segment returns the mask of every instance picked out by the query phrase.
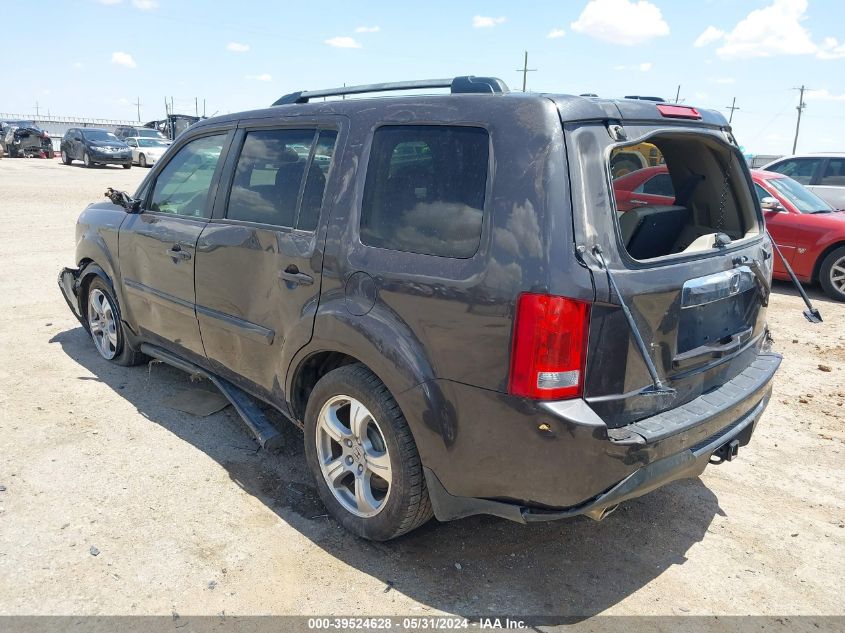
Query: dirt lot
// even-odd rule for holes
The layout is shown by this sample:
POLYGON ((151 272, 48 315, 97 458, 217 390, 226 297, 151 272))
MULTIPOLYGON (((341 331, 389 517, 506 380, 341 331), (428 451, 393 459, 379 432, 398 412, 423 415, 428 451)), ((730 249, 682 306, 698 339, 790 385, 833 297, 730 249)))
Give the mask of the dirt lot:
POLYGON ((306 471, 298 431, 288 430, 289 445, 278 456, 259 453, 231 408, 201 419, 162 405, 162 398, 193 385, 186 374, 159 364, 126 369, 103 362, 63 301, 55 282, 59 268, 74 263, 74 224, 79 211, 109 186, 133 189, 147 171, 106 168, 90 170, 46 160, 0 160, 0 252, 5 265, 0 286, 0 486, 0 614, 350 614, 419 615, 436 613, 561 615, 626 614, 843 614, 842 573, 845 563, 845 307, 810 291, 827 320, 816 327, 803 320, 800 300, 787 284, 776 284, 769 312, 778 351, 786 355, 772 401, 752 442, 734 463, 709 468, 700 479, 678 482, 626 505, 600 524, 585 518, 528 527, 493 518, 472 518, 448 524, 435 523, 388 545, 367 543, 350 536, 326 516, 306 471))

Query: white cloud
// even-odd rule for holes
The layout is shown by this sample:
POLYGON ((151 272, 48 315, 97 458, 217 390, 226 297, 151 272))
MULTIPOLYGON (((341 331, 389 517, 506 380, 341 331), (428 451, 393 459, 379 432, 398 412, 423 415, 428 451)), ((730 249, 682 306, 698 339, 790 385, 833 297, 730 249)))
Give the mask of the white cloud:
POLYGON ((563 29, 555 28, 548 33, 547 38, 551 39, 555 39, 560 38, 565 36, 565 32, 563 29))
POLYGON ((774 0, 770 5, 752 11, 729 31, 725 32, 713 26, 708 26, 695 42, 695 46, 705 46, 720 41, 721 45, 716 52, 721 59, 742 59, 771 57, 781 55, 814 55, 820 59, 835 59, 845 57, 845 44, 831 37, 827 37, 819 44, 814 42, 810 32, 802 23, 806 18, 807 0, 774 0))
POLYGON ((233 52, 240 53, 247 52, 251 49, 249 45, 237 42, 229 42, 226 46, 226 50, 233 52))
POLYGON ((73 63, 73 68, 78 69, 84 68, 83 67, 83 63, 78 61, 73 63))
POLYGON ((711 44, 724 38, 725 32, 711 25, 706 28, 697 38, 694 43, 694 47, 703 47, 711 44))
POLYGON ((159 5, 158 4, 157 0, 132 0, 133 6, 139 9, 144 10, 150 10, 157 9, 159 5))
POLYGON ((129 68, 135 68, 137 65, 135 61, 131 55, 124 52, 118 51, 112 53, 111 62, 115 64, 123 66, 129 68))
POLYGON ((272 76, 267 73, 256 75, 246 75, 245 78, 249 80, 268 82, 272 81, 272 76))
POLYGON ((641 44, 654 38, 668 35, 670 31, 659 8, 646 0, 633 1, 629 0, 590 0, 581 13, 578 20, 570 24, 572 30, 612 44, 633 45, 641 44))
POLYGON ((475 28, 489 28, 505 22, 506 18, 504 16, 494 17, 475 15, 472 20, 472 26, 475 28))
POLYGON ((839 43, 834 37, 827 37, 822 42, 816 55, 819 59, 835 59, 845 57, 845 42, 839 43))
POLYGON ((824 101, 845 101, 845 94, 832 94, 826 89, 818 89, 816 90, 809 90, 805 92, 805 99, 809 101, 811 100, 824 101))
POLYGON ((731 77, 721 77, 713 80, 715 83, 720 84, 728 85, 733 84, 735 83, 735 79, 731 77))
POLYGON ((324 43, 330 46, 338 48, 362 48, 361 44, 351 37, 345 36, 337 36, 324 41, 324 43))
POLYGON ((375 33, 380 31, 380 26, 360 26, 355 29, 355 33, 375 33))
POLYGON ((97 0, 99 4, 101 4, 107 6, 113 6, 122 3, 122 0, 97 0))
POLYGON ((633 71, 648 72, 653 68, 653 64, 650 62, 645 62, 640 64, 628 65, 617 65, 613 66, 613 70, 618 71, 633 71))

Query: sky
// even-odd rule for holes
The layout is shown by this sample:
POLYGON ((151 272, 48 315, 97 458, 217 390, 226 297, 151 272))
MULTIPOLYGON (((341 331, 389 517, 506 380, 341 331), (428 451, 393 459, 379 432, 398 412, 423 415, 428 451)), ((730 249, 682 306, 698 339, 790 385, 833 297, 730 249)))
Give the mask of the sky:
POLYGON ((241 0, 234 2, 181 0, 1 0, 4 16, 30 16, 35 22, 5 20, 3 47, 0 51, 0 113, 34 114, 37 102, 40 114, 137 120, 136 99, 140 99, 143 122, 165 116, 165 98, 173 98, 177 112, 195 113, 195 98, 208 115, 264 107, 289 91, 363 83, 471 75, 499 76, 514 90, 521 90, 524 50, 529 56, 528 91, 572 94, 593 93, 603 97, 655 95, 674 100, 679 84, 682 103, 724 111, 736 97, 733 127, 740 146, 752 154, 791 154, 801 84, 807 87, 797 152, 845 151, 845 1, 836 0, 575 0, 503 2, 377 2, 241 0), (37 43, 38 32, 51 34, 49 45, 37 43))

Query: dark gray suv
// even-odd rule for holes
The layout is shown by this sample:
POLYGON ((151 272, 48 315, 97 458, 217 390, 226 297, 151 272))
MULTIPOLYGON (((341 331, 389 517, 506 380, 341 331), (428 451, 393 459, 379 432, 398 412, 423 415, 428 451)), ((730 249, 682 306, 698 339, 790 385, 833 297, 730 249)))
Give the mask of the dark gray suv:
POLYGON ((90 205, 77 221, 77 267, 62 270, 58 283, 103 358, 128 366, 150 356, 211 378, 231 400, 265 447, 276 437, 254 400, 271 404, 304 430, 305 455, 327 509, 350 531, 382 541, 410 531, 435 516, 442 520, 487 513, 525 523, 585 514, 599 520, 621 503, 673 480, 699 475, 708 463, 730 461, 748 441, 768 402, 780 356, 771 352, 766 316, 773 255, 747 168, 723 116, 716 112, 643 100, 512 93, 497 78, 460 78, 293 93, 266 109, 202 120, 181 136, 133 195, 109 191, 111 201, 90 205), (665 163, 676 195, 671 205, 616 186, 610 167, 616 154, 640 152, 643 168, 665 163), (443 86, 450 94, 312 101, 315 97, 443 86))

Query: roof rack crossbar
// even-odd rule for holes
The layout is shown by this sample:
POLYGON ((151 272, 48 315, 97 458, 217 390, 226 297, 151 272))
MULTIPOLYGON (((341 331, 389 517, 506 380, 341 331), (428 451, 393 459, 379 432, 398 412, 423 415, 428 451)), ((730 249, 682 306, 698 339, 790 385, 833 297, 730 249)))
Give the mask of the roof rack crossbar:
POLYGON ((464 93, 502 93, 509 92, 508 88, 502 80, 492 77, 459 76, 454 78, 419 80, 383 83, 341 87, 337 88, 294 92, 280 97, 273 105, 299 104, 308 103, 310 99, 324 97, 406 90, 437 88, 450 88, 453 94, 464 93))

